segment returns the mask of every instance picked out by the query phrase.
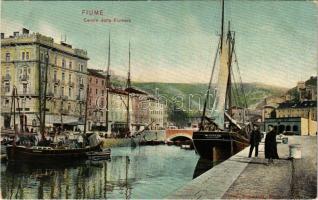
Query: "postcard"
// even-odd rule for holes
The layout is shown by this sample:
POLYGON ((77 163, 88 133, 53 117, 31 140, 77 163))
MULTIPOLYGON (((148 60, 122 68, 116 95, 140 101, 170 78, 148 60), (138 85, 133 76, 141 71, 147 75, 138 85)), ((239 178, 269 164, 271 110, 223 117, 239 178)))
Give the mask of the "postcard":
POLYGON ((311 199, 317 197, 317 79, 318 39, 317 35, 318 1, 219 0, 187 1, 168 0, 164 1, 35 1, 5 1, 1 2, 1 96, 0 133, 1 143, 1 199, 222 199, 311 199))

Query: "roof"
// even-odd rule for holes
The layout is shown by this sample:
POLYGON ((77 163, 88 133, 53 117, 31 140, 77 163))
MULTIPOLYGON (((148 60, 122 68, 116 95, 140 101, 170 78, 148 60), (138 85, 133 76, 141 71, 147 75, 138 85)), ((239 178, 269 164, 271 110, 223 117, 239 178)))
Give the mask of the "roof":
POLYGON ((91 69, 88 68, 87 70, 90 76, 95 76, 96 77, 105 79, 105 76, 101 74, 103 72, 101 70, 91 69))
POLYGON ((125 91, 131 93, 138 94, 142 94, 147 95, 148 93, 139 89, 132 87, 128 87, 130 88, 126 88, 125 91))
POLYGON ((125 90, 117 88, 109 88, 109 92, 119 94, 128 95, 128 91, 127 93, 125 90))
POLYGON ((278 109, 295 108, 306 108, 317 107, 317 101, 311 101, 295 102, 291 102, 287 101, 279 104, 278 109))

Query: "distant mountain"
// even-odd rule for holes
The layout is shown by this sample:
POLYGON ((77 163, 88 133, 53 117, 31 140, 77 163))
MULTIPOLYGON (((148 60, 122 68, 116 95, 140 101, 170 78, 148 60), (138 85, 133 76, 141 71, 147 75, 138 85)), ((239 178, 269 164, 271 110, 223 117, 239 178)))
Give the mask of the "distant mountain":
MULTIPOLYGON (((157 92, 161 95, 167 97, 170 103, 175 102, 179 102, 180 105, 181 98, 183 101, 183 107, 185 111, 189 111, 192 108, 198 108, 199 103, 202 108, 207 88, 207 84, 195 83, 190 84, 182 83, 160 83, 152 82, 150 83, 134 83, 133 85, 146 91, 153 94, 157 92)), ((246 98, 246 102, 248 106, 252 106, 262 100, 266 97, 271 96, 276 96, 286 92, 289 89, 273 86, 267 85, 259 83, 243 83, 242 88, 239 86, 232 86, 233 90, 235 91, 232 95, 233 99, 233 104, 240 104, 237 106, 244 106, 244 97, 241 92, 243 87, 246 98), (237 90, 239 95, 237 95, 237 90)))

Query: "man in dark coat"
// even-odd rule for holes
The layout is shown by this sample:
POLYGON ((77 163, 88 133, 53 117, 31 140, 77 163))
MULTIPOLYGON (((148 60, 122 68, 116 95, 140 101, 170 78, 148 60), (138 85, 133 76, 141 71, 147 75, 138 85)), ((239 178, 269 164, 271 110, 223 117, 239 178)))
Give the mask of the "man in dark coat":
POLYGON ((253 129, 250 134, 250 146, 249 157, 251 157, 254 147, 255 147, 255 157, 258 157, 258 147, 259 143, 261 140, 261 134, 259 130, 257 125, 255 123, 253 126, 253 129))
POLYGON ((273 159, 279 159, 278 153, 277 152, 277 148, 276 137, 277 133, 273 126, 269 124, 268 129, 269 127, 269 131, 266 135, 265 142, 265 159, 266 157, 268 159, 268 163, 273 163, 273 159))

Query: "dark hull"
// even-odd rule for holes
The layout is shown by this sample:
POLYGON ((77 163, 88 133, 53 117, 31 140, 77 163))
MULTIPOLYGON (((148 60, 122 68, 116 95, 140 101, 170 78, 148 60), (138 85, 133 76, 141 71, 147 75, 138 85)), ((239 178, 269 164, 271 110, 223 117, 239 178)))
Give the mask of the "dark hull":
POLYGON ((193 133, 193 143, 196 151, 200 156, 201 158, 210 160, 215 161, 221 161, 226 159, 242 150, 249 145, 248 139, 242 136, 237 133, 231 132, 227 132, 205 131, 198 131, 193 133))
POLYGON ((87 159, 88 157, 86 153, 92 151, 97 151, 101 150, 101 149, 100 145, 99 145, 92 147, 76 149, 64 149, 42 150, 29 148, 22 146, 17 146, 15 147, 10 145, 6 147, 6 151, 7 155, 9 161, 14 161, 35 162, 41 162, 45 163, 52 162, 57 162, 61 161, 66 162, 74 162, 83 159, 87 159))

